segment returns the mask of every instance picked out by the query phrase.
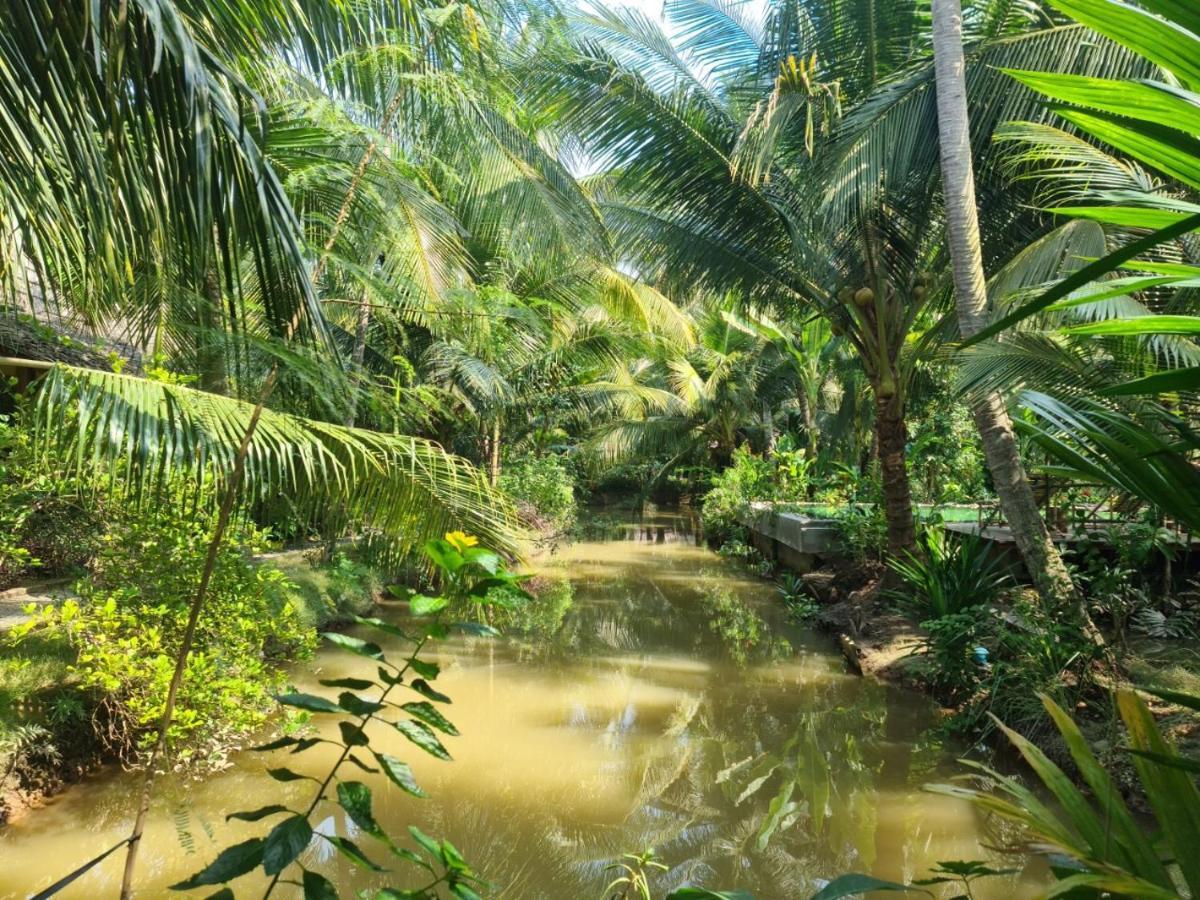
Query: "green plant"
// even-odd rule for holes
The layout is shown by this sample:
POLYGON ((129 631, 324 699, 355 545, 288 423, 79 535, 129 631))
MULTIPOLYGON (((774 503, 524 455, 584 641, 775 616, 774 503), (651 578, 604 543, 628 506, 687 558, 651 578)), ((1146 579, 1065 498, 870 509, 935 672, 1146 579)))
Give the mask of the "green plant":
MULTIPOLYGON (((268 750, 290 747, 299 754, 319 744, 331 743, 340 751, 333 766, 320 779, 313 799, 302 812, 278 804, 230 814, 230 818, 252 821, 284 816, 264 838, 255 837, 224 850, 211 864, 173 888, 179 890, 226 883, 260 867, 270 879, 266 897, 282 882, 301 889, 306 897, 337 897, 337 889, 325 876, 298 865, 295 861, 317 834, 354 864, 381 871, 371 855, 343 836, 314 830, 312 822, 331 787, 347 818, 387 852, 427 872, 428 882, 416 890, 389 889, 378 892, 377 897, 435 898, 443 886, 458 900, 477 900, 482 881, 451 843, 432 839, 414 825, 408 828, 416 850, 402 845, 379 825, 372 811, 372 790, 366 783, 340 776, 347 762, 367 771, 380 771, 400 789, 416 797, 425 796, 406 762, 372 748, 368 726, 395 728, 421 751, 441 760, 451 759, 437 734, 459 734, 439 707, 451 700, 432 685, 441 670, 437 664, 420 656, 429 643, 446 637, 452 627, 442 621, 445 612, 461 602, 487 607, 495 590, 520 593, 522 577, 506 570, 499 555, 459 531, 428 542, 423 549, 443 587, 437 597, 411 593, 408 598, 412 615, 418 620, 415 634, 375 618, 355 617, 355 623, 407 648, 403 659, 391 659, 380 645, 351 634, 328 632, 323 635, 328 644, 368 660, 379 678, 353 677, 321 680, 323 686, 340 691, 334 700, 322 695, 291 692, 277 697, 281 705, 310 714, 339 717, 340 739, 285 736, 255 749, 268 750), (397 713, 401 716, 389 722, 382 716, 397 713), (369 753, 379 769, 364 762, 369 753), (398 695, 416 696, 401 703, 398 695)), ((313 777, 286 768, 269 770, 276 780, 289 781, 313 777)), ((459 628, 485 637, 497 634, 487 625, 460 624, 459 628)))
POLYGON ((838 510, 835 516, 839 535, 844 551, 853 558, 859 561, 876 558, 880 556, 887 544, 887 524, 882 506, 875 504, 859 504, 855 503, 838 510))
MULTIPOLYGON (((91 716, 97 742, 125 760, 132 760, 149 745, 165 699, 174 655, 186 621, 190 596, 202 567, 212 522, 205 516, 180 515, 170 502, 151 508, 127 507, 105 535, 89 575, 75 586, 79 597, 44 607, 11 633, 18 646, 33 636, 67 645, 74 656, 68 669, 97 715, 91 716)), ((282 574, 268 567, 255 567, 246 556, 262 543, 262 535, 244 523, 236 528, 216 559, 208 614, 201 620, 177 717, 168 736, 178 761, 219 765, 226 751, 265 722, 273 709, 272 694, 283 685, 281 662, 308 654, 314 644, 309 632, 301 625, 289 597, 291 586, 282 574)))
POLYGON ((575 482, 572 471, 559 455, 549 454, 541 456, 526 456, 507 462, 501 471, 498 486, 516 502, 518 512, 524 520, 541 530, 559 533, 569 530, 575 521, 576 511, 575 482))
POLYGON ((602 893, 602 900, 652 900, 650 880, 652 872, 664 872, 669 870, 668 866, 658 860, 653 849, 649 848, 640 854, 628 853, 622 856, 622 861, 608 867, 607 870, 618 870, 622 873, 607 885, 602 893))
MULTIPOLYGON (((1012 729, 999 725, 1037 777, 1046 796, 1020 784, 1016 779, 977 763, 967 763, 993 788, 989 790, 947 785, 928 786, 926 790, 968 800, 985 812, 1024 826, 1029 850, 1062 854, 1070 863, 1053 867, 1060 880, 1052 889, 1055 896, 1076 891, 1151 898, 1175 898, 1200 892, 1200 796, 1193 775, 1200 770, 1200 761, 1179 755, 1159 731, 1150 710, 1134 690, 1121 690, 1115 694, 1129 753, 1156 827, 1148 827, 1126 804, 1116 783, 1097 759, 1078 726, 1060 706, 1044 696, 1042 702, 1069 751, 1072 762, 1090 792, 1086 794, 1034 744, 1012 729)), ((1200 710, 1199 699, 1170 692, 1154 692, 1169 702, 1200 710)))
POLYGON ((889 565, 904 583, 905 589, 891 592, 892 596, 903 611, 918 621, 949 616, 991 601, 1012 580, 1005 561, 977 535, 963 535, 950 538, 945 528, 934 526, 923 529, 920 553, 890 560, 889 565))
POLYGON ((813 617, 819 611, 820 606, 804 579, 798 575, 791 573, 783 573, 777 580, 777 588, 787 607, 790 615, 798 621, 804 621, 813 617))

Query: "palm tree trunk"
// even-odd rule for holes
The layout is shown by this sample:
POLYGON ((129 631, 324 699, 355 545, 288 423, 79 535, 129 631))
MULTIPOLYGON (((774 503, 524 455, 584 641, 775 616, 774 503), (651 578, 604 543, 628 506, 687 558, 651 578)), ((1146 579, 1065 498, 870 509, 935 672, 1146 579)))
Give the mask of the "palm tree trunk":
POLYGON ((490 446, 490 458, 489 463, 490 483, 493 488, 497 486, 500 473, 501 463, 501 426, 499 416, 493 422, 490 446))
MULTIPOLYGON (((932 0, 933 37, 942 175, 959 326, 964 339, 978 332, 987 323, 988 305, 976 205, 966 88, 960 0, 932 0)), ((1098 637, 1041 516, 1022 463, 1011 422, 1001 397, 994 393, 974 404, 973 412, 1002 510, 1031 577, 1040 594, 1048 601, 1076 603, 1086 630, 1098 637)))
POLYGON ((875 435, 880 463, 884 509, 887 526, 888 554, 894 558, 915 550, 915 531, 911 492, 906 460, 907 433, 901 394, 897 392, 886 398, 880 396, 879 387, 875 386, 875 435))

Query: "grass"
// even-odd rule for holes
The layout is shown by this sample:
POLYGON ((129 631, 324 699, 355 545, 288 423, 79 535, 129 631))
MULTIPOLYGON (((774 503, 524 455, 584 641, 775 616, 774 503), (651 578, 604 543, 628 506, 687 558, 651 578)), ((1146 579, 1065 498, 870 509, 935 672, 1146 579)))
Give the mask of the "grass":
MULTIPOLYGON (((11 647, 0 635, 0 744, 20 726, 29 722, 34 706, 41 707, 41 702, 50 692, 70 682, 69 666, 73 659, 73 651, 62 642, 31 635, 23 641, 20 647, 11 647)), ((32 718, 42 719, 45 713, 40 707, 32 718)))

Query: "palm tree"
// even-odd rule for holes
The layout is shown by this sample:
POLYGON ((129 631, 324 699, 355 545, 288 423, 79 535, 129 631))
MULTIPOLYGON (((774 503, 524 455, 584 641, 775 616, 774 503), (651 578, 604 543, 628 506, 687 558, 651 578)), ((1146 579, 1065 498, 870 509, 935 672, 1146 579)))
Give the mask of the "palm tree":
MULTIPOLYGON (((960 0, 932 0, 932 40, 935 62, 941 168, 947 230, 960 334, 971 338, 987 321, 988 301, 976 207, 962 35, 960 0)), ((1042 597, 1062 603, 1074 597, 1074 586, 1043 520, 1025 472, 1012 424, 1000 394, 992 393, 974 400, 972 408, 996 492, 1016 544, 1042 597)))

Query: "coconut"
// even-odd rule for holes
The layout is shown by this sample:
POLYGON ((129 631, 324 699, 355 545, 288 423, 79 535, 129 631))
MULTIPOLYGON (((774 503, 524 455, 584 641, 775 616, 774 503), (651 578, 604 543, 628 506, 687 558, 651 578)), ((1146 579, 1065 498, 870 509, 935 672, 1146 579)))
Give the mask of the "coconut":
POLYGON ((860 308, 865 308, 873 303, 875 296, 873 290, 868 287, 863 287, 854 293, 853 298, 853 302, 860 308))

